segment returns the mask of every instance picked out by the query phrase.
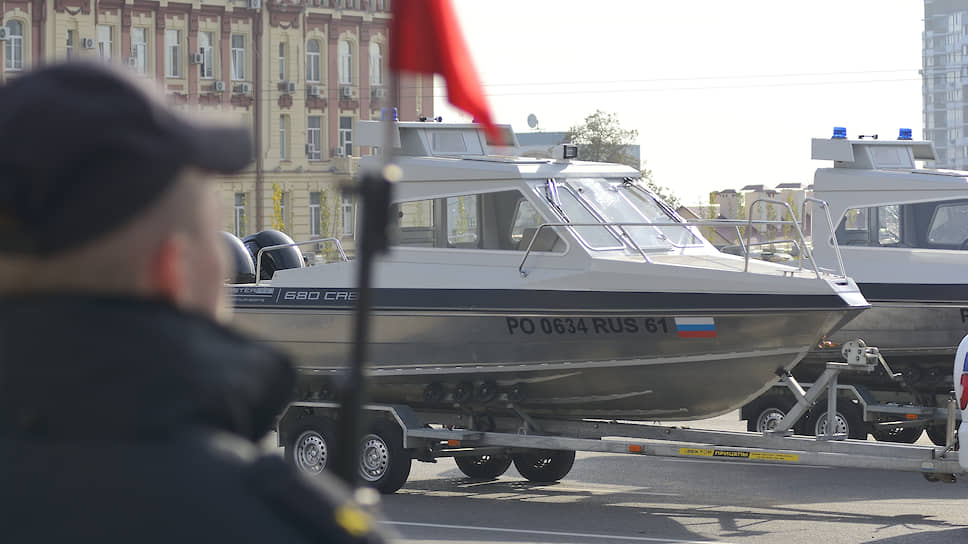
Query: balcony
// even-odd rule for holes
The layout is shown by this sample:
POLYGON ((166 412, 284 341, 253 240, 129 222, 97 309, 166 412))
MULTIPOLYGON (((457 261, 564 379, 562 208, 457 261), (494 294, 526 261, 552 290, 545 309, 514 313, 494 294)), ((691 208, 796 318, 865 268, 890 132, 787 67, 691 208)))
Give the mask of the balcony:
POLYGON ((341 174, 345 174, 351 177, 355 177, 357 175, 359 168, 360 157, 351 156, 349 157, 338 157, 334 156, 332 159, 332 169, 341 174))

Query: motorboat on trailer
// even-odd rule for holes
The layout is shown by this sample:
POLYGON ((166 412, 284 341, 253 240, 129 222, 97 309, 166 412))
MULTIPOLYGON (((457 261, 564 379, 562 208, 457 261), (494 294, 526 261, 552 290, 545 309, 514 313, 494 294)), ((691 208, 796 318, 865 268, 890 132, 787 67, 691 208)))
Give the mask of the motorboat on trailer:
MULTIPOLYGON (((822 371, 824 362, 839 359, 840 345, 857 337, 878 348, 894 372, 901 374, 907 387, 918 393, 917 403, 944 405, 939 396, 947 396, 952 389, 950 365, 958 345, 968 330, 968 281, 964 278, 968 265, 968 172, 916 168, 915 160, 937 160, 932 141, 913 141, 906 133, 898 140, 832 138, 812 140, 812 158, 833 161, 833 167, 816 170, 813 196, 827 203, 833 222, 829 223, 819 213, 813 216, 813 254, 820 266, 835 269, 844 266, 873 307, 828 336, 821 349, 813 351, 796 371, 799 378, 808 380, 822 371)), ((851 377, 852 383, 882 386, 895 384, 885 372, 851 377)))
MULTIPOLYGON (((510 413, 580 419, 683 420, 709 417, 733 410, 759 395, 776 381, 778 369, 792 369, 818 342, 869 306, 852 280, 844 276, 721 253, 646 187, 637 171, 626 166, 571 160, 575 147, 561 146, 551 159, 491 155, 479 125, 399 122, 392 125, 396 165, 403 171, 392 201, 391 250, 375 263, 368 370, 370 398, 376 402, 492 414, 510 413)), ((350 355, 356 288, 356 262, 340 260, 323 265, 276 269, 271 278, 232 286, 236 326, 290 352, 299 366, 301 399, 325 399, 334 393, 350 355)), ((361 145, 380 145, 381 126, 361 122, 358 134, 361 145)), ((273 251, 257 250, 258 270, 273 251)), ((377 157, 362 168, 380 166, 377 157)))

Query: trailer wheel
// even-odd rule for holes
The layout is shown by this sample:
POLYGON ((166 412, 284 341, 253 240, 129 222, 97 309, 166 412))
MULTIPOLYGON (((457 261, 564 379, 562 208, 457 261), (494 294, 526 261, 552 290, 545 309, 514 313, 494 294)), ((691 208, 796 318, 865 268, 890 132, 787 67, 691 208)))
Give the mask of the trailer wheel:
POLYGON ((299 421, 288 431, 284 451, 284 458, 300 472, 311 476, 316 475, 325 470, 330 461, 333 434, 333 424, 330 419, 318 417, 311 417, 299 421))
POLYGON ((464 474, 470 478, 479 479, 494 479, 505 473, 508 469, 512 461, 510 456, 504 455, 484 454, 486 455, 458 456, 454 459, 458 467, 464 474))
POLYGON ((530 481, 540 483, 550 483, 562 479, 572 468, 575 458, 575 452, 563 450, 541 450, 532 452, 514 454, 512 457, 515 467, 522 476, 530 481))
MULTIPOLYGON (((845 434, 848 438, 863 440, 867 438, 867 426, 862 417, 860 410, 851 402, 838 402, 835 420, 836 429, 834 434, 845 434)), ((827 417, 828 411, 826 401, 815 406, 808 416, 805 426, 807 433, 816 436, 822 436, 826 433, 827 417)))
POLYGON ((387 421, 377 421, 372 424, 362 440, 360 450, 360 474, 365 484, 370 486, 385 494, 390 494, 400 489, 405 483, 409 475, 412 461, 411 452, 403 448, 402 434, 397 426, 387 421))
POLYGON ((768 395, 758 400, 751 411, 751 415, 747 421, 747 427, 748 431, 761 433, 766 431, 773 430, 782 419, 792 408, 794 404, 793 400, 787 397, 779 395, 768 395))
POLYGON ((895 427, 886 429, 874 429, 871 434, 877 441, 912 444, 918 441, 924 429, 920 427, 895 427))

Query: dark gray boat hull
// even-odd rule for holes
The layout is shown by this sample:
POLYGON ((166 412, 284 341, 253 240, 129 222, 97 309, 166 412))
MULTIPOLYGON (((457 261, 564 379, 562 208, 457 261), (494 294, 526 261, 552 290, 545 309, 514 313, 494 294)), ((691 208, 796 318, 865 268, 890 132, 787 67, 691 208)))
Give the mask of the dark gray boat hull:
MULTIPOLYGON (((968 302, 959 307, 953 303, 927 302, 872 302, 872 307, 827 337, 835 345, 830 348, 812 350, 795 372, 798 379, 811 382, 822 373, 827 361, 841 361, 840 347, 845 342, 858 338, 868 345, 877 347, 893 371, 903 375, 907 385, 926 395, 946 394, 953 389, 951 366, 957 347, 968 331, 968 302)), ((900 392, 906 390, 903 386, 889 377, 881 368, 870 374, 853 374, 849 376, 850 383, 863 385, 900 392)))
MULTIPOLYGON (((453 407, 458 383, 471 383, 473 396, 461 405, 494 413, 508 411, 509 400, 528 414, 579 418, 598 417, 653 420, 705 418, 733 410, 759 395, 775 381, 778 368, 790 369, 828 332, 863 310, 832 302, 825 308, 794 308, 658 310, 542 311, 515 312, 491 308, 377 309, 372 316, 368 371, 371 401, 425 407, 453 407), (479 389, 485 383, 498 387, 495 399, 481 399, 479 389), (444 398, 427 400, 426 389, 434 382, 444 391, 444 398), (685 330, 698 319, 706 330, 685 330)), ((351 353, 353 314, 352 309, 306 304, 283 308, 260 304, 237 290, 236 326, 263 338, 292 354, 300 373, 300 395, 319 398, 334 394, 351 353)))

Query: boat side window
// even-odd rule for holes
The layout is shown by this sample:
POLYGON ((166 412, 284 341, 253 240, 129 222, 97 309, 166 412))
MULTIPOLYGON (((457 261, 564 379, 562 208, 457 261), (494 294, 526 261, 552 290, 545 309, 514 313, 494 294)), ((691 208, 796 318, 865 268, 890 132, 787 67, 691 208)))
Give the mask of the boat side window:
POLYGON ((901 242, 901 206, 897 205, 890 205, 877 208, 878 236, 878 245, 883 246, 898 246, 901 242))
POLYGON ((903 206, 894 204, 877 207, 861 208, 856 208, 848 210, 837 231, 838 244, 850 246, 895 247, 900 246, 904 238, 902 234, 902 220, 903 206))
POLYGON ((837 230, 836 235, 838 243, 842 245, 870 245, 870 240, 867 208, 855 208, 847 211, 837 230))
POLYGON ((391 208, 391 219, 395 220, 390 229, 390 235, 391 245, 417 247, 434 247, 436 242, 435 231, 435 212, 436 204, 434 200, 422 200, 395 204, 391 208))
POLYGON ((928 228, 927 241, 931 246, 938 246, 946 248, 968 249, 968 200, 944 204, 940 204, 936 207, 928 228))
POLYGON ((478 213, 478 195, 466 195, 464 196, 450 197, 446 199, 447 246, 454 248, 480 248, 480 243, 478 213))
POLYGON ((934 249, 968 249, 968 200, 943 202, 926 202, 907 204, 897 204, 874 207, 849 209, 837 230, 837 241, 842 245, 853 246, 927 248, 934 249))
POLYGON ((522 251, 527 249, 533 237, 538 236, 531 247, 532 251, 564 252, 565 244, 551 227, 538 231, 539 225, 555 221, 543 217, 518 189, 486 193, 460 195, 394 204, 390 215, 396 219, 390 230, 391 244, 395 246, 522 251))

